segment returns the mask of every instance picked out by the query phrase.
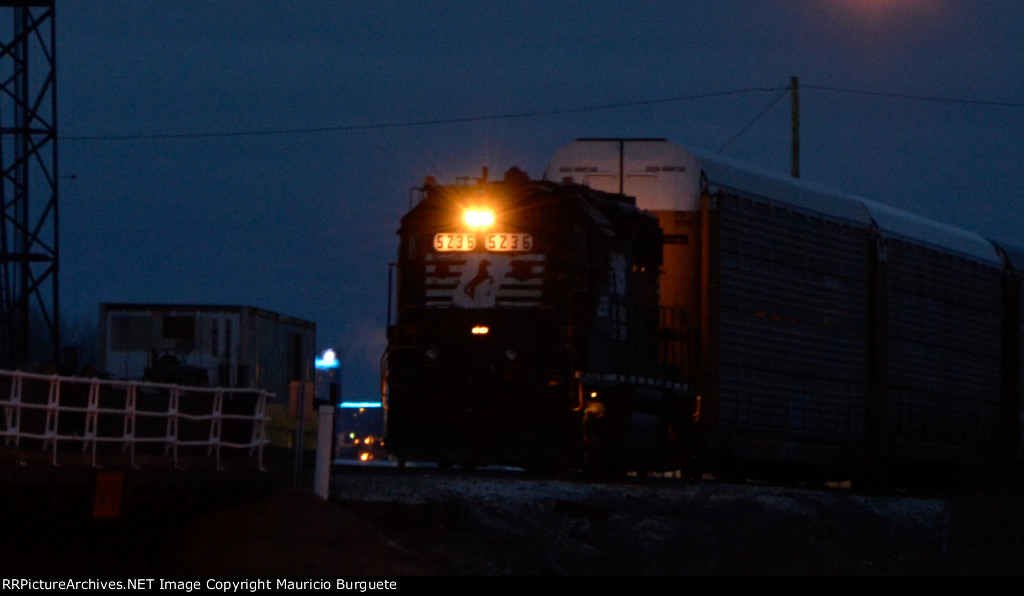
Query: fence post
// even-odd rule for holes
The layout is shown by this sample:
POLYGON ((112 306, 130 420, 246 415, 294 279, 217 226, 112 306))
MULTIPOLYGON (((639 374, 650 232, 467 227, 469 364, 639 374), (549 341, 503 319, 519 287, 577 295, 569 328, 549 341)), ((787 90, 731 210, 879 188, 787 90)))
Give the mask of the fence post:
POLYGON ((332 445, 335 406, 331 403, 318 406, 318 423, 317 442, 316 465, 314 479, 314 493, 326 501, 329 497, 329 481, 331 470, 331 463, 333 458, 332 445))

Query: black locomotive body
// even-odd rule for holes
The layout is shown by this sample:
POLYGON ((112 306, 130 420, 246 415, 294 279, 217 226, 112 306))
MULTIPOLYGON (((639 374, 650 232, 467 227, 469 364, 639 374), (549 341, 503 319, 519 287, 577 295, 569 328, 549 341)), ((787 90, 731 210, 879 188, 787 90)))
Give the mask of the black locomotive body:
POLYGON ((385 370, 389 449, 401 460, 516 464, 578 462, 644 469, 654 466, 744 477, 774 478, 795 473, 804 478, 949 479, 959 474, 1019 468, 1024 452, 1021 418, 1024 371, 1022 285, 1024 250, 830 189, 687 151, 663 139, 581 139, 558 150, 539 183, 514 172, 503 181, 447 186, 425 185, 421 200, 402 221, 396 324, 391 326, 385 370), (487 196, 499 214, 491 230, 467 234, 456 219, 487 196), (516 250, 498 250, 496 242, 518 242, 516 250), (489 334, 472 335, 476 326, 489 328, 489 334))
POLYGON ((384 369, 388 450, 401 461, 426 461, 463 465, 498 464, 537 467, 592 463, 641 465, 651 458, 670 403, 682 395, 678 362, 662 352, 659 337, 658 273, 661 262, 661 234, 656 217, 637 208, 631 198, 574 184, 534 181, 513 167, 500 182, 482 178, 444 187, 428 180, 417 203, 402 220, 397 268, 396 320, 389 328, 389 342, 384 369), (483 214, 487 219, 477 222, 465 220, 483 214))

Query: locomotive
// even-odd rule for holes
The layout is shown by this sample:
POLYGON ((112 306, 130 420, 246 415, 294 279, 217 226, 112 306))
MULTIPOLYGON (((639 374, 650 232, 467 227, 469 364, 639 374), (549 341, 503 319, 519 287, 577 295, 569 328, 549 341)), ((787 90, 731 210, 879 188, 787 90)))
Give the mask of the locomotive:
POLYGON ((428 179, 415 206, 401 219, 395 316, 383 365, 388 449, 401 461, 422 460, 461 465, 584 466, 600 469, 673 470, 750 478, 798 474, 807 479, 935 478, 1020 467, 1022 451, 1022 249, 835 190, 691 151, 664 139, 580 139, 557 150, 540 181, 512 168, 500 182, 476 177, 446 187, 428 179))
POLYGON ((661 321, 674 319, 659 304, 658 284, 662 241, 657 219, 624 194, 599 192, 580 184, 530 180, 526 174, 513 167, 497 182, 484 176, 445 186, 428 179, 417 204, 402 220, 397 268, 396 321, 390 325, 385 367, 386 447, 399 461, 422 460, 467 466, 497 464, 539 468, 594 462, 622 465, 644 460, 654 453, 671 406, 680 406, 685 394, 678 355, 664 353, 666 344, 660 341, 661 321))

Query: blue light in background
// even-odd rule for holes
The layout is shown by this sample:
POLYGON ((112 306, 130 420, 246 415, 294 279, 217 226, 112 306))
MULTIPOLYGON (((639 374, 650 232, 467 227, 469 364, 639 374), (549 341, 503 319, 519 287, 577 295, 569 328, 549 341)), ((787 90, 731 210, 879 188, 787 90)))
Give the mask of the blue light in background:
POLYGON ((321 356, 315 359, 315 368, 321 370, 335 369, 340 367, 340 362, 337 358, 334 349, 327 349, 321 356))

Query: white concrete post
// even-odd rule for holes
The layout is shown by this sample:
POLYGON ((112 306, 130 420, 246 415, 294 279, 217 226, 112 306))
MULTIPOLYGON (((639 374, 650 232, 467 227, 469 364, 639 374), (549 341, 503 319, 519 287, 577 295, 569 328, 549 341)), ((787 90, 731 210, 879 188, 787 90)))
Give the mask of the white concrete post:
POLYGON ((329 496, 329 482, 333 457, 334 411, 335 407, 332 403, 318 406, 318 423, 316 464, 314 476, 314 491, 316 495, 326 500, 329 496))

